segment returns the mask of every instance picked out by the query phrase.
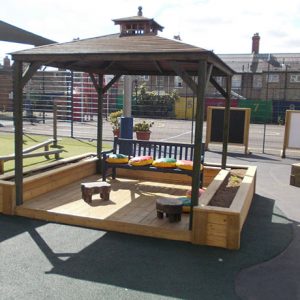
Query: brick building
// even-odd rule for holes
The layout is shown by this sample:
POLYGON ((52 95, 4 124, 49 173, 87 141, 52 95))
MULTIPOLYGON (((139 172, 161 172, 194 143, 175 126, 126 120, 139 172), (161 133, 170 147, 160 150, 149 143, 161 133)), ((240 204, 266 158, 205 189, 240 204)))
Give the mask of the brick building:
POLYGON ((12 110, 12 69, 10 65, 10 61, 8 57, 4 57, 3 64, 4 65, 0 64, 0 111, 7 111, 12 110))

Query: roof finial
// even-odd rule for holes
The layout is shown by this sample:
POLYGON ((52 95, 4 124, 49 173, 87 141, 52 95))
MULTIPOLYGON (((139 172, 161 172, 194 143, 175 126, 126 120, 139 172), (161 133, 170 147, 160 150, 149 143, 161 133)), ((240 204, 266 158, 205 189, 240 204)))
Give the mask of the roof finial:
POLYGON ((139 6, 138 9, 138 16, 143 16, 142 10, 142 6, 139 6))

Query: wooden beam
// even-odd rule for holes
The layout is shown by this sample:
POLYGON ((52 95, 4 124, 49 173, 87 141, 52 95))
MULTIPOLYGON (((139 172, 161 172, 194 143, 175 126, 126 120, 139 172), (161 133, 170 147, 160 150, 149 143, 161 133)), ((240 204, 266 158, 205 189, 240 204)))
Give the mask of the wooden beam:
POLYGON ((103 108, 103 94, 104 96, 103 87, 103 83, 104 77, 102 74, 98 74, 98 88, 97 92, 98 96, 98 102, 97 121, 97 156, 98 160, 97 165, 97 172, 100 173, 102 169, 101 156, 102 151, 103 127, 103 118, 102 114, 103 108))
POLYGON ((97 92, 98 92, 99 86, 97 81, 93 73, 89 73, 89 76, 97 92))
POLYGON ((108 61, 110 62, 106 62, 101 66, 101 70, 103 70, 103 73, 107 73, 110 68, 115 64, 115 61, 108 61))
POLYGON ((160 72, 159 73, 163 74, 164 73, 161 67, 159 62, 157 61, 153 61, 154 64, 156 69, 160 72))
POLYGON ((195 82, 188 73, 181 68, 180 64, 174 61, 172 61, 170 62, 171 66, 177 75, 182 78, 182 79, 192 90, 196 95, 197 93, 197 85, 195 82))
POLYGON ((15 135, 15 175, 16 197, 16 205, 21 205, 23 202, 23 141, 23 120, 22 116, 23 108, 23 97, 22 74, 22 70, 23 62, 15 61, 14 65, 13 76, 13 95, 14 113, 15 135))
MULTIPOLYGON (((55 62, 75 61, 94 62, 96 63, 100 61, 142 61, 146 59, 148 61, 159 61, 163 60, 168 61, 173 61, 180 60, 194 62, 200 59, 207 59, 209 51, 195 52, 196 51, 186 52, 175 52, 171 53, 169 52, 146 53, 148 54, 142 53, 103 53, 95 54, 77 53, 61 55, 55 55, 55 62)), ((41 61, 45 62, 53 59, 53 54, 34 54, 30 56, 30 61, 41 61)), ((29 58, 29 54, 19 54, 17 55, 12 55, 14 61, 18 60, 21 61, 29 58)), ((214 64, 215 57, 209 60, 214 64)), ((224 66, 226 66, 223 61, 224 66)))
POLYGON ((116 75, 115 75, 111 81, 103 88, 103 94, 105 94, 110 88, 113 84, 119 80, 122 75, 123 74, 118 74, 116 75))
POLYGON ((34 62, 30 64, 25 71, 22 76, 21 85, 23 89, 26 84, 31 78, 37 70, 41 67, 42 63, 38 62, 34 62))
POLYGON ((213 64, 209 64, 207 69, 207 73, 206 88, 207 88, 210 81, 211 76, 213 68, 213 64))
POLYGON ((201 165, 201 156, 203 144, 202 142, 203 136, 204 109, 205 95, 206 86, 207 80, 207 61, 199 61, 198 65, 197 90, 196 120, 195 121, 196 126, 195 131, 194 141, 195 145, 194 154, 193 166, 194 166, 193 170, 192 185, 191 204, 192 204, 191 208, 190 219, 190 230, 193 222, 193 207, 198 205, 198 197, 199 189, 200 185, 201 173, 199 166, 201 165))
POLYGON ((210 81, 214 87, 218 90, 223 97, 225 98, 229 97, 227 95, 227 93, 216 81, 212 76, 210 79, 210 81))
MULTIPOLYGON (((102 89, 102 93, 105 94, 114 83, 119 80, 119 78, 123 75, 119 74, 117 75, 115 75, 113 79, 104 87, 102 89)), ((89 73, 89 75, 95 88, 98 93, 99 90, 99 86, 95 77, 93 73, 89 73)))

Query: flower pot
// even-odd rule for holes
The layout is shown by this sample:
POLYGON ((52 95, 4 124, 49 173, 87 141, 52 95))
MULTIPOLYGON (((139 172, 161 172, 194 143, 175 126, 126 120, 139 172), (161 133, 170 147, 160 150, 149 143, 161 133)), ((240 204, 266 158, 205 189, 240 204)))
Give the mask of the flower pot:
POLYGON ((151 131, 136 131, 136 138, 139 140, 149 140, 150 138, 151 131))
POLYGON ((120 129, 114 129, 113 131, 113 135, 119 137, 120 135, 120 129))

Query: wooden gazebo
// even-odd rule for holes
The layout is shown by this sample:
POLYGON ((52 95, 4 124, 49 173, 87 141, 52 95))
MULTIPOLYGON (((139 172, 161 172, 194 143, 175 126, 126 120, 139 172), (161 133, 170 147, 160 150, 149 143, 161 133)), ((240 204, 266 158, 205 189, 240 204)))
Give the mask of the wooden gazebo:
MULTIPOLYGON (((11 53, 14 61, 14 107, 15 129, 15 164, 16 204, 20 206, 23 202, 22 127, 22 111, 23 107, 22 90, 30 78, 42 65, 89 73, 98 94, 98 102, 97 153, 99 160, 99 172, 101 163, 103 119, 102 121, 103 95, 122 75, 135 75, 180 76, 185 83, 190 87, 197 97, 197 109, 196 116, 194 165, 200 165, 200 156, 202 144, 202 135, 203 127, 205 90, 209 82, 226 98, 226 107, 223 130, 224 136, 222 163, 222 168, 226 166, 228 125, 230 101, 231 81, 234 71, 229 67, 213 52, 177 41, 157 36, 157 31, 164 29, 152 19, 144 18, 140 7, 138 16, 113 20, 120 25, 121 33, 62 43, 58 43, 42 46, 27 50, 11 53), (222 88, 215 79, 216 76, 226 77, 226 89, 222 88), (115 75, 107 85, 103 86, 103 78, 105 74, 115 75), (28 67, 24 72, 25 63, 28 67), (97 81, 95 74, 99 75, 97 81)), ((192 205, 198 205, 198 193, 200 178, 200 169, 195 167, 192 182, 192 205)))

